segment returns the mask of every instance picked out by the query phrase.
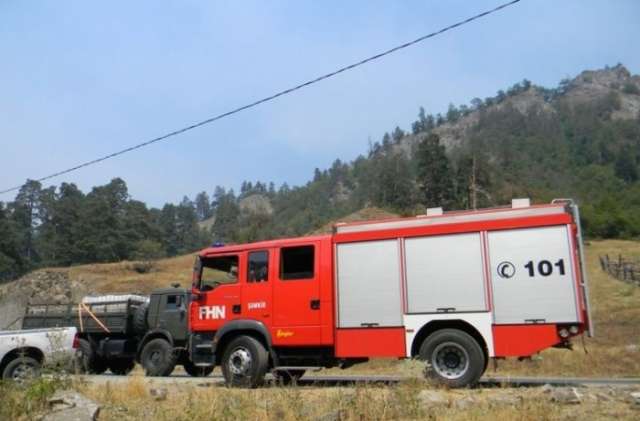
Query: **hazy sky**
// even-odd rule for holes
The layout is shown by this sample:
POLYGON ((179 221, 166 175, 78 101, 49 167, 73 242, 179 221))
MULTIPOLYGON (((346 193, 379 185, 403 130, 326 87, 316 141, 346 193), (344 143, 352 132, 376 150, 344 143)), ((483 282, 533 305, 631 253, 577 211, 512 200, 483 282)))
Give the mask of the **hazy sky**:
MULTIPOLYGON (((422 35, 505 1, 424 0, 420 1, 108 1, 24 1, 0 0, 0 190, 157 136, 230 109, 422 35)), ((314 167, 327 168, 336 157, 348 161, 367 150, 368 139, 378 140, 396 125, 408 130, 421 104, 429 113, 445 112, 449 103, 466 103, 474 97, 486 97, 525 78, 546 86, 556 86, 560 79, 591 69, 622 62, 633 73, 640 73, 640 0, 523 0, 520 4, 310 88, 155 145, 50 181, 57 185, 64 181, 76 183, 85 191, 118 175, 127 181, 132 196, 157 207, 203 190, 211 192, 216 184, 237 189, 243 179, 303 184, 312 176, 314 167)), ((12 200, 15 195, 7 193, 0 201, 12 200)))

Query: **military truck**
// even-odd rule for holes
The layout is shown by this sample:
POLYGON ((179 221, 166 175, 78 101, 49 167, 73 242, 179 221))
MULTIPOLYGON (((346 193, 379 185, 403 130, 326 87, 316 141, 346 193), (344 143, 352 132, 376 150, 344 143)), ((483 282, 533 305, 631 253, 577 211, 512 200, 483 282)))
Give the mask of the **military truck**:
POLYGON ((102 374, 108 370, 117 375, 127 375, 134 367, 136 362, 140 363, 148 376, 169 376, 177 365, 182 365, 187 373, 193 376, 205 376, 211 373, 213 367, 196 367, 190 360, 187 352, 188 326, 188 307, 191 293, 175 284, 170 288, 157 289, 148 297, 137 295, 107 295, 95 297, 85 297, 80 303, 63 305, 57 304, 28 305, 23 321, 23 329, 31 329, 72 326, 77 328, 79 341, 80 368, 90 374, 102 374))

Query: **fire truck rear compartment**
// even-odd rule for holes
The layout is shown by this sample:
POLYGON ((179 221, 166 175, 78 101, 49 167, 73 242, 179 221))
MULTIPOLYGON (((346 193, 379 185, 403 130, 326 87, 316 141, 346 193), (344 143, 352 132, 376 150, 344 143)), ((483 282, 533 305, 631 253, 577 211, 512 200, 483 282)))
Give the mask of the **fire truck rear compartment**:
MULTIPOLYGON (((430 235, 427 228, 422 235, 416 231, 419 220, 407 220, 407 229, 403 232, 402 220, 394 222, 393 230, 375 231, 376 225, 387 228, 387 222, 366 226, 338 226, 336 240, 336 301, 337 305, 336 356, 345 358, 362 356, 389 357, 413 356, 425 338, 416 333, 433 320, 444 319, 470 327, 477 342, 491 356, 529 355, 564 341, 558 334, 560 325, 579 327, 582 323, 577 275, 579 261, 572 244, 572 229, 564 209, 559 207, 519 210, 518 217, 528 217, 526 222, 495 223, 496 215, 484 215, 490 223, 474 220, 477 229, 462 230, 459 225, 448 235, 444 229, 435 230, 438 235, 430 235), (541 217, 529 228, 531 217, 541 217), (519 341, 514 335, 533 339, 519 341), (519 342, 518 346, 509 345, 515 340, 519 342)), ((505 218, 515 211, 504 211, 505 218)))

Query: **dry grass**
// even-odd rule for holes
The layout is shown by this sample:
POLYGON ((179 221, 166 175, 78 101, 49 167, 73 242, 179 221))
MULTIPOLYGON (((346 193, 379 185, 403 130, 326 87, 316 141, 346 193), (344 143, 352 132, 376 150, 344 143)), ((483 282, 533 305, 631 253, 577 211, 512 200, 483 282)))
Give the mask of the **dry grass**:
POLYGON ((541 389, 441 390, 431 389, 427 392, 440 396, 440 402, 424 401, 419 394, 427 389, 422 382, 406 382, 395 386, 317 387, 269 387, 253 390, 228 389, 221 386, 200 387, 191 385, 162 386, 168 389, 167 399, 159 401, 153 400, 142 378, 131 377, 127 384, 83 387, 83 393, 103 404, 100 420, 152 419, 157 420, 235 420, 242 419, 287 421, 300 419, 337 420, 436 419, 459 420, 492 420, 611 419, 633 419, 637 413, 627 401, 627 392, 616 392, 606 397, 606 404, 602 403, 597 394, 606 395, 605 391, 586 396, 582 405, 563 405, 552 402, 550 396, 541 389))
POLYGON ((148 294, 154 289, 168 286, 172 283, 179 283, 184 287, 190 287, 192 278, 192 270, 195 254, 190 254, 156 261, 151 271, 147 273, 141 274, 135 271, 132 262, 125 261, 116 263, 94 264, 75 266, 68 268, 48 269, 55 271, 63 271, 68 272, 70 278, 78 282, 88 291, 94 293, 129 293, 134 292, 148 294))
POLYGON ((330 222, 319 228, 309 233, 309 235, 326 234, 332 233, 334 224, 342 222, 349 222, 368 221, 395 218, 399 217, 399 215, 376 207, 367 207, 346 216, 335 221, 330 222))

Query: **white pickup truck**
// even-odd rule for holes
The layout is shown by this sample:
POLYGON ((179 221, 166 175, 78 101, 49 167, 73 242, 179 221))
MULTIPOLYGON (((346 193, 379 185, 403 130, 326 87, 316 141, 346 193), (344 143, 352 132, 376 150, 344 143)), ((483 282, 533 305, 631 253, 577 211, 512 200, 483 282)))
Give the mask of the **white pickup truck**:
POLYGON ((25 378, 37 376, 44 365, 68 362, 72 361, 77 347, 77 331, 75 327, 59 328, 9 331, 0 331, 0 378, 7 380, 20 380, 25 378))

